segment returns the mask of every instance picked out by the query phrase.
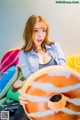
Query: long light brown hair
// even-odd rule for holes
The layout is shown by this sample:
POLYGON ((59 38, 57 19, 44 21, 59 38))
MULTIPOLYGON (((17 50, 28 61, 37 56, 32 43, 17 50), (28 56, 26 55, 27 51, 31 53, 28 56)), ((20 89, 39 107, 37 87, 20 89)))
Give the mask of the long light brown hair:
POLYGON ((38 22, 43 22, 46 26, 47 27, 46 32, 46 36, 44 41, 42 42, 41 47, 42 49, 46 51, 45 45, 48 44, 52 43, 53 42, 49 42, 48 36, 49 32, 49 26, 46 20, 41 16, 35 15, 33 15, 29 17, 26 23, 25 28, 23 34, 24 42, 25 42, 23 47, 21 48, 25 51, 28 52, 32 49, 34 49, 36 51, 35 45, 34 44, 32 40, 32 36, 35 24, 38 22))

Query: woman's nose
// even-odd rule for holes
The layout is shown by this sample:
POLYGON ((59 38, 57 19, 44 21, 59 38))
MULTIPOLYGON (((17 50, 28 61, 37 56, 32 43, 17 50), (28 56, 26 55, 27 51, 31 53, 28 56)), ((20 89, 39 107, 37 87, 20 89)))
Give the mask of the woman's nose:
POLYGON ((42 32, 40 32, 39 35, 39 37, 42 37, 42 32))

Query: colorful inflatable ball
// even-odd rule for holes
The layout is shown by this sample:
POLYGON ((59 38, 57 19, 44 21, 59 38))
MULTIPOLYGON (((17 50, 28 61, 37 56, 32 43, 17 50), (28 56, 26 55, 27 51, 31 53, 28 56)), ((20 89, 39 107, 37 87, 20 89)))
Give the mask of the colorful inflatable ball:
POLYGON ((18 72, 17 67, 15 66, 10 67, 4 74, 3 74, 1 79, 0 82, 0 99, 7 93, 9 89, 17 78, 18 72))
POLYGON ((80 118, 80 74, 74 70, 70 68, 62 66, 58 66, 59 65, 55 66, 50 66, 42 69, 38 71, 32 75, 31 75, 22 88, 23 93, 22 96, 24 96, 25 94, 27 104, 24 104, 23 107, 25 111, 25 112, 29 117, 30 119, 35 120, 79 120, 80 118))

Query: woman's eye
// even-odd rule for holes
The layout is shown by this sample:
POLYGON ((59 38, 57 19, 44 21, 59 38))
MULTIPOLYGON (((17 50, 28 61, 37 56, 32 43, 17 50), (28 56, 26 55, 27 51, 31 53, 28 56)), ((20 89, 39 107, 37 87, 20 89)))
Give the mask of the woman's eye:
POLYGON ((34 32, 38 32, 38 30, 34 30, 34 32))
POLYGON ((46 30, 43 30, 43 32, 46 32, 46 30))

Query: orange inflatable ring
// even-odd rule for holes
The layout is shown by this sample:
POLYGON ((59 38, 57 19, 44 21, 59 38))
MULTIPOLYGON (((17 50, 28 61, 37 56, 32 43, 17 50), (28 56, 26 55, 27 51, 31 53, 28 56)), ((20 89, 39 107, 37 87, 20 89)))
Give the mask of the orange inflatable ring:
POLYGON ((22 89, 23 93, 22 95, 25 95, 27 98, 27 104, 24 104, 23 107, 26 113, 29 117, 30 119, 35 120, 80 120, 80 74, 74 70, 70 68, 62 66, 50 66, 45 68, 44 68, 38 71, 32 75, 31 75, 24 85, 22 89))

